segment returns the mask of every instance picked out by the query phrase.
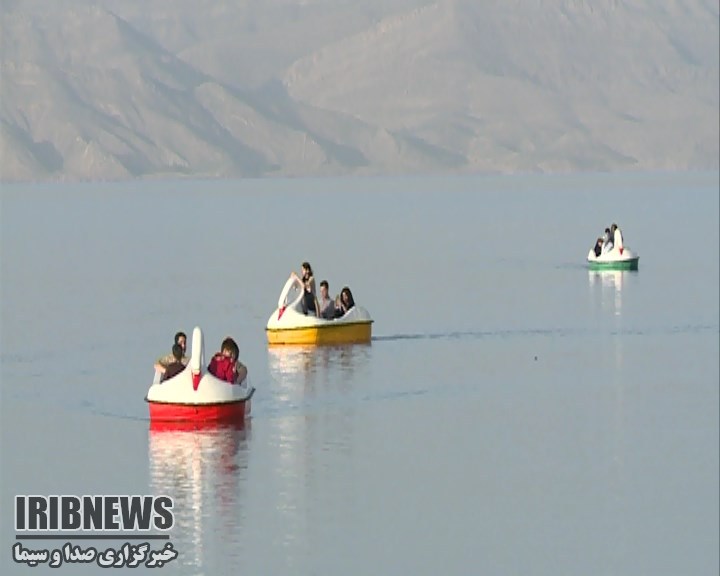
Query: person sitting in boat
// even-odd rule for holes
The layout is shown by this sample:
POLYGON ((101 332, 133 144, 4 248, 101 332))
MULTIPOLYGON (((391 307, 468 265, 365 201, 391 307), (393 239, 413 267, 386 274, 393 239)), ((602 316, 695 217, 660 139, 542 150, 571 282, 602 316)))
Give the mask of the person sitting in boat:
POLYGON ((304 288, 304 292, 302 302, 301 301, 303 313, 307 315, 310 311, 316 316, 318 308, 317 303, 315 282, 311 266, 308 262, 303 262, 301 266, 302 273, 302 277, 299 277, 293 270, 292 276, 301 282, 304 288))
POLYGON ((599 237, 596 242, 594 249, 594 253, 596 257, 600 256, 603 250, 603 245, 604 243, 603 238, 599 237))
POLYGON ((174 344, 172 349, 173 361, 167 365, 161 378, 161 382, 169 379, 182 372, 186 367, 186 363, 183 362, 184 352, 183 347, 179 344, 174 344))
MULTIPOLYGON (((169 354, 161 357, 157 359, 154 366, 156 371, 163 375, 166 371, 168 366, 176 360, 173 351, 169 354)), ((181 360, 184 365, 187 365, 188 359, 185 355, 187 339, 186 334, 181 331, 175 333, 173 349, 175 345, 179 345, 182 349, 182 356, 181 360)))
POLYGON ((329 285, 326 279, 320 282, 320 296, 318 300, 318 317, 325 319, 333 319, 335 312, 335 303, 329 296, 329 285))
POLYGON ((341 317, 344 313, 342 310, 342 303, 340 294, 337 294, 334 301, 334 305, 332 318, 336 318, 341 317))
POLYGON ((238 360, 239 352, 238 346, 232 338, 228 337, 223 340, 220 351, 214 355, 208 367, 208 371, 214 376, 229 383, 234 384, 242 382, 247 375, 247 368, 238 360))
POLYGON ((606 228, 602 239, 603 243, 602 249, 602 253, 605 253, 611 251, 613 247, 612 237, 611 233, 610 228, 606 228))
POLYGON ((346 286, 342 289, 339 300, 339 307, 336 303, 335 318, 339 318, 345 315, 349 310, 355 306, 354 299, 351 292, 350 288, 346 286))

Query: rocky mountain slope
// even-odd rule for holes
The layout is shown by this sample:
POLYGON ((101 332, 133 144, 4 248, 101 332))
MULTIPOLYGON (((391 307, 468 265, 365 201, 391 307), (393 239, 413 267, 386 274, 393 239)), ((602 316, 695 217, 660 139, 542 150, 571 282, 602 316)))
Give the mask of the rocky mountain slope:
POLYGON ((365 0, 247 0, 243 2, 102 0, 80 3, 69 0, 4 0, 2 14, 0 171, 3 181, 92 180, 173 177, 237 177, 488 172, 540 172, 719 169, 719 10, 717 0, 523 0, 365 0))

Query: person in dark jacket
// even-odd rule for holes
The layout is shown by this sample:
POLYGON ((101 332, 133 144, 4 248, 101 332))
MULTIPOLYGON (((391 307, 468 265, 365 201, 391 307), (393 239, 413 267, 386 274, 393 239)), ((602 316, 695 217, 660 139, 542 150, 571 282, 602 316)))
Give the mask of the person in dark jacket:
POLYGON ((317 303, 315 281, 312 268, 309 262, 303 262, 301 266, 302 277, 299 277, 293 270, 292 276, 298 279, 302 284, 304 289, 303 298, 301 303, 303 312, 306 316, 309 312, 318 317, 318 308, 317 303))
POLYGON ((183 352, 184 352, 183 347, 179 344, 174 344, 172 350, 173 358, 173 362, 168 364, 162 377, 161 381, 165 381, 182 372, 186 368, 186 364, 182 361, 184 357, 183 352))
MULTIPOLYGON (((175 361, 174 353, 171 353, 163 356, 157 359, 154 366, 155 370, 162 375, 167 368, 167 366, 175 361)), ((183 364, 187 365, 189 360, 185 355, 186 349, 187 337, 185 333, 180 331, 175 334, 174 341, 174 345, 180 345, 183 353, 182 358, 183 364)))
POLYGON ((346 286, 342 289, 338 305, 336 305, 335 318, 339 318, 345 315, 349 310, 355 306, 354 299, 350 288, 346 286))
POLYGON ((603 242, 603 238, 598 238, 595 245, 594 250, 595 256, 598 257, 601 255, 604 241, 603 242))

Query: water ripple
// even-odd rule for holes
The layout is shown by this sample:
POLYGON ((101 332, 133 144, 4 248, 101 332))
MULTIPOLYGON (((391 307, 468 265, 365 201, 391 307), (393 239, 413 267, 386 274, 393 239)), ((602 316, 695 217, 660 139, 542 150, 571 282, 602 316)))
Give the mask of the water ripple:
POLYGON ((378 336, 373 337, 372 342, 414 340, 436 340, 440 339, 453 340, 461 340, 499 337, 537 335, 543 336, 556 335, 568 335, 570 331, 563 329, 524 329, 522 330, 505 330, 483 331, 457 331, 433 333, 409 333, 378 336))
POLYGON ((640 335, 687 334, 709 332, 720 332, 720 324, 701 323, 697 324, 676 325, 645 328, 641 327, 630 327, 608 331, 602 330, 572 329, 557 328, 539 329, 502 330, 482 331, 457 331, 430 333, 402 333, 376 336, 372 338, 373 342, 384 342, 426 340, 462 340, 485 339, 530 336, 548 336, 563 337, 592 336, 602 334, 635 336, 640 335))

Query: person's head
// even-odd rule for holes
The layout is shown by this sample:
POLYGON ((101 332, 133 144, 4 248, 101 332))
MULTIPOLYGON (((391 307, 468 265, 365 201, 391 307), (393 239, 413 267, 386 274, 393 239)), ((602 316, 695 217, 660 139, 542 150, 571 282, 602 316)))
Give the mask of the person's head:
POLYGON ((181 361, 183 357, 184 351, 183 347, 179 344, 177 343, 172 346, 172 352, 173 356, 176 361, 181 361))
POLYGON ((611 229, 607 228, 605 229, 605 233, 609 235, 610 234, 610 230, 611 229))
POLYGON ((346 307, 350 307, 354 306, 354 301, 351 290, 347 286, 342 289, 341 294, 341 298, 343 303, 346 307))
POLYGON ((323 299, 327 299, 328 297, 329 289, 329 285, 327 281, 323 280, 320 284, 320 294, 323 299))
POLYGON ((239 350, 238 346, 232 338, 228 337, 223 340, 221 347, 221 354, 230 358, 236 361, 239 355, 239 350))
POLYGON ((313 275, 313 272, 311 266, 309 262, 303 262, 301 266, 301 271, 302 269, 303 276, 308 277, 313 275))
POLYGON ((174 339, 174 343, 181 346, 183 353, 186 349, 186 344, 187 338, 185 333, 181 331, 176 333, 174 339))
POLYGON ((613 223, 611 226, 611 230, 614 234, 614 231, 618 228, 617 224, 613 223))
POLYGON ((598 244, 602 245, 604 241, 603 242, 603 238, 598 238, 597 241, 598 244))

